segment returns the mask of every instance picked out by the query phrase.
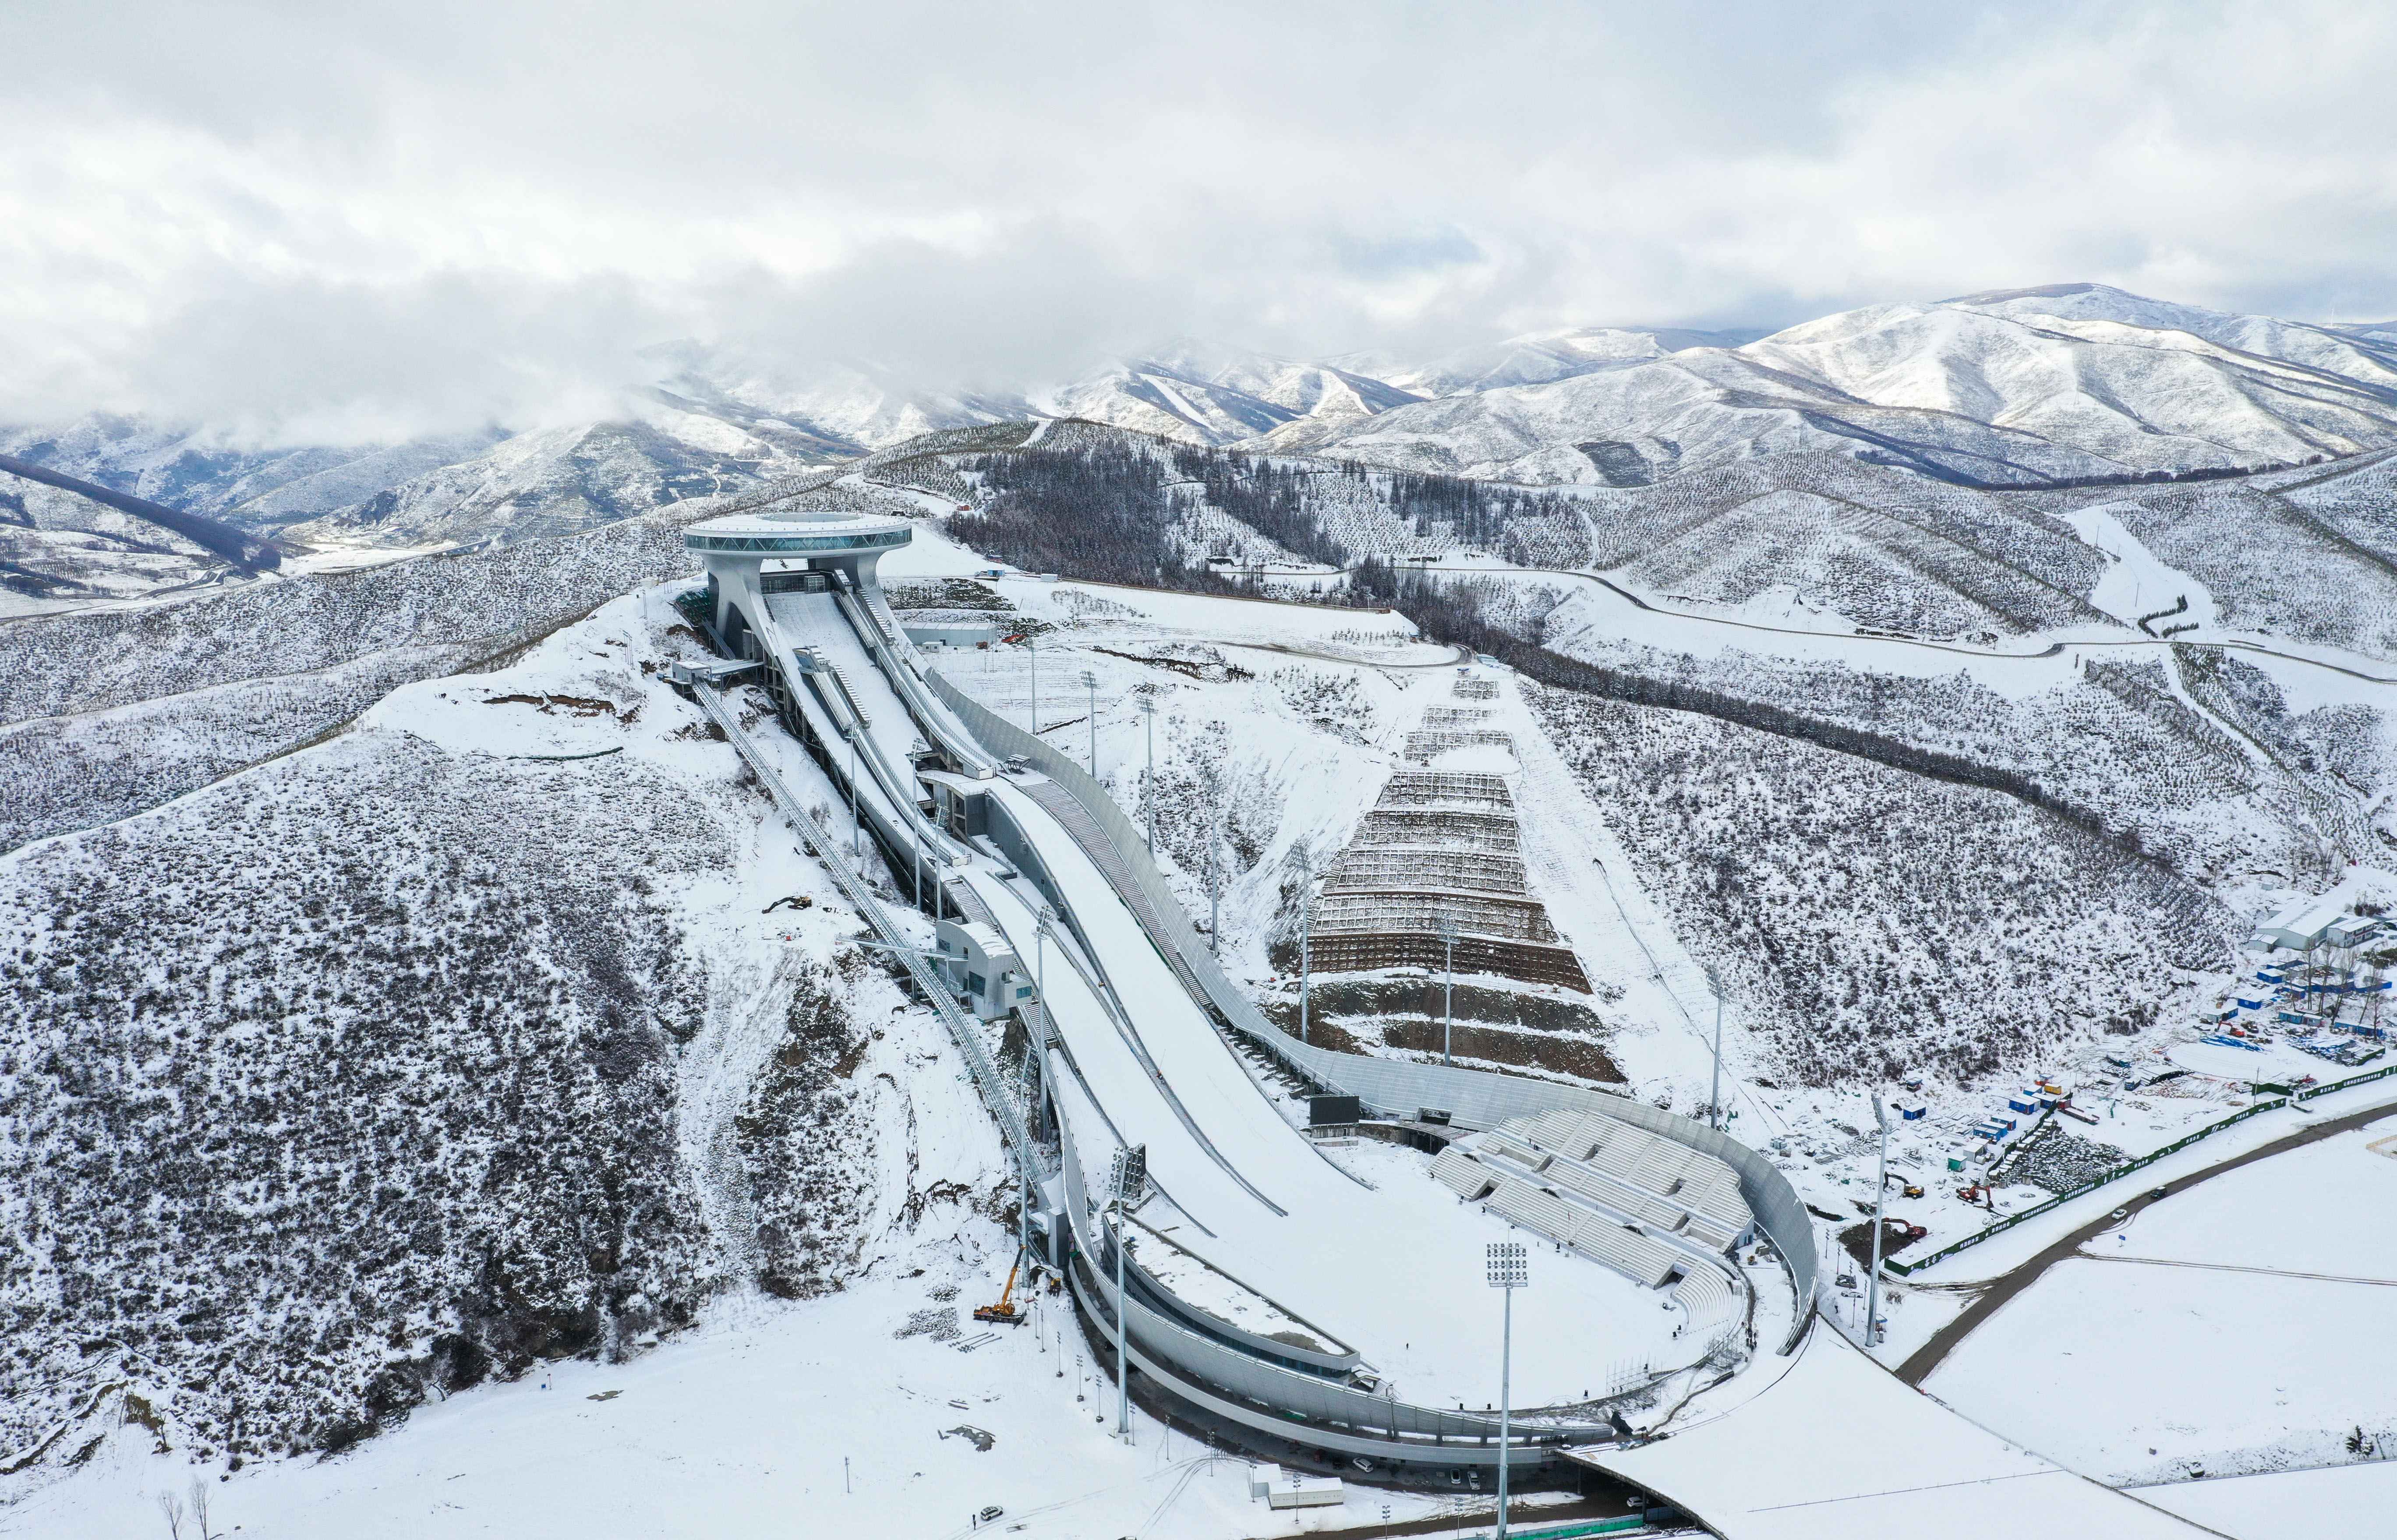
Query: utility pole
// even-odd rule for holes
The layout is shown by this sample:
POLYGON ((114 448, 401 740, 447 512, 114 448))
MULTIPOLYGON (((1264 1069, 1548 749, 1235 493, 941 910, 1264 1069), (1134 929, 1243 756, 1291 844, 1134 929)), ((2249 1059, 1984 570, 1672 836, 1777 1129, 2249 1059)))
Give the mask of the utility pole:
POLYGON ((1723 1011, 1723 998, 1719 978, 1711 964, 1704 968, 1716 1003, 1712 1078, 1709 1103, 1712 1126, 1720 1132, 1723 1120, 1720 1099, 1723 1011))
POLYGON ((1079 676, 1089 691, 1089 709, 1087 718, 1089 729, 1089 770, 1092 779, 1096 781, 1096 728, 1095 688, 1096 680, 1094 672, 1085 669, 1079 676))
POLYGON ((1440 932, 1446 954, 1444 997, 1443 1065, 1453 1065, 1453 951, 1458 933, 1455 920, 1452 917, 1441 920, 1440 932))
POLYGON ((1877 1086, 1872 1096, 1872 1106, 1880 1135, 1879 1176, 1873 1209, 1873 1232, 1866 1326, 1866 1346, 1868 1352, 1879 1341, 1878 1308, 1885 1224, 1883 1217, 1886 1185, 1889 1126, 1881 1093, 1877 1086))
POLYGON ((1156 712, 1155 695, 1144 695, 1142 702, 1142 709, 1145 719, 1147 745, 1147 768, 1144 783, 1144 800, 1146 810, 1146 842, 1148 853, 1153 861, 1155 846, 1156 798, 1154 782, 1154 722, 1156 712))
POLYGON ((1044 1021, 1049 1020, 1045 989, 1045 943, 1055 917, 1053 910, 1045 902, 1038 912, 1036 925, 1036 990, 1044 1021))
POLYGON ((1486 1244, 1486 1274, 1489 1286, 1503 1291, 1505 1300, 1502 1336, 1502 1374, 1496 1540, 1505 1540, 1508 1526, 1508 1459, 1511 1426, 1511 1295, 1516 1289, 1529 1287, 1525 1248, 1520 1242, 1492 1242, 1486 1244))
POLYGON ((1300 1019, 1302 1043, 1309 1041, 1309 976, 1311 969, 1311 917, 1313 891, 1312 885, 1311 851, 1303 846, 1299 852, 1302 874, 1302 913, 1300 1019))
POLYGON ((1222 851, 1225 816, 1225 800, 1219 786, 1215 821, 1212 827, 1210 844, 1210 885, 1211 915, 1209 937, 1211 956, 1220 956, 1220 904, 1222 879, 1222 851))

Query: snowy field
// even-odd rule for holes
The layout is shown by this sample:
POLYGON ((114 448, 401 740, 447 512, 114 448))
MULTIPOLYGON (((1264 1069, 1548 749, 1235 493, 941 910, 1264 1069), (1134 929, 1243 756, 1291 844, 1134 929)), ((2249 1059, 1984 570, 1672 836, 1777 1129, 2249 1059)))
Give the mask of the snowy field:
POLYGON ((2397 1118, 2224 1174, 2176 1202, 2163 1203, 2139 1214, 2118 1244, 2121 1255, 2383 1279, 2397 1287, 2397 1159, 2370 1148, 2397 1135, 2397 1118))
POLYGON ((2377 1462, 2364 1465, 2189 1482, 2139 1491, 2141 1499, 2240 1540, 2352 1540, 2388 1533, 2397 1507, 2397 1463, 2377 1462))
POLYGON ((1963 1343, 1925 1386, 1970 1415, 2074 1468, 2115 1481, 2152 1481, 2338 1462, 2354 1429, 2377 1440, 2393 1427, 2387 1386, 2397 1382, 2397 1336, 2377 1328, 2397 1287, 2397 1254, 2387 1220, 2397 1194, 2397 1163, 2367 1148, 2397 1130, 2395 1118, 2224 1176, 2142 1213, 2129 1230, 2094 1241, 2085 1259, 2064 1262, 1963 1343))
MULTIPOLYGON (((1023 1328, 974 1328, 969 1308, 997 1298, 1006 1275, 1005 1237, 983 1225, 978 1261, 931 1254, 891 1265, 835 1297, 797 1305, 753 1297, 725 1302, 708 1325, 647 1356, 617 1366, 575 1361, 421 1409, 403 1428, 331 1460, 255 1466, 213 1488, 212 1525, 248 1540, 411 1540, 432 1534, 568 1540, 636 1535, 663 1540, 781 1535, 942 1537, 963 1534, 984 1506, 1007 1510, 1002 1531, 1034 1539, 1139 1534, 1145 1540, 1215 1540, 1298 1530, 1247 1493, 1247 1461, 1220 1455, 1136 1412, 1133 1445, 1115 1442, 1112 1382, 1101 1386, 1058 1302, 1045 1299, 1023 1328), (969 1352, 959 1346, 990 1330, 999 1335, 969 1352)), ((0 1516, 0 1534, 44 1540, 112 1540, 165 1533, 154 1494, 186 1486, 186 1467, 119 1440, 94 1464, 0 1516)), ((1314 1510, 1308 1529, 1418 1519, 1445 1510, 1440 1497, 1352 1488, 1346 1508, 1314 1510)))

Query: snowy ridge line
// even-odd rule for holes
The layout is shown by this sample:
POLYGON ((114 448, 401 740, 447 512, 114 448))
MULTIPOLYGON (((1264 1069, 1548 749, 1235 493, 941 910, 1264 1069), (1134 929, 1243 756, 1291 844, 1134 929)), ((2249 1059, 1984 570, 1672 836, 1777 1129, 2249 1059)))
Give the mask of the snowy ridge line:
POLYGON ((869 891, 833 854, 834 844, 827 831, 798 802, 710 684, 695 679, 690 687, 694 698, 750 766, 810 853, 832 874, 837 886, 894 954, 902 958, 915 985, 934 1007, 965 1058, 984 1099, 1005 1137, 1023 1181, 1037 1185, 1041 1171, 1029 1132, 973 1029, 946 993, 930 974, 919 955, 869 891))
POLYGON ((1540 684, 1633 704, 1694 713, 1875 762, 1901 771, 2003 794, 2081 827, 2137 860, 2156 865, 2186 889, 2187 883, 2098 814, 2054 792, 2031 777, 1939 750, 1925 748, 1850 726, 1700 686, 1633 673, 1570 657, 1491 627, 1472 642, 1540 684))
POLYGON ((1191 983, 1225 1025, 1266 1050, 1302 1079, 1328 1091, 1354 1094, 1376 1111, 1406 1117, 1426 1106, 1447 1109, 1457 1126, 1486 1129, 1510 1118, 1562 1109, 1614 1118, 1722 1159, 1739 1173, 1741 1195, 1791 1274, 1800 1306, 1781 1354, 1796 1352, 1813 1318, 1819 1263, 1812 1220, 1786 1177, 1762 1156, 1722 1132, 1638 1101, 1587 1088, 1466 1068, 1342 1053, 1300 1042, 1267 1020, 1216 965, 1119 808, 1078 765, 968 696, 936 670, 926 670, 926 682, 994 753, 1021 755, 1078 801, 1112 848, 1101 868, 1128 874, 1134 890, 1121 895, 1176 973, 1191 983))

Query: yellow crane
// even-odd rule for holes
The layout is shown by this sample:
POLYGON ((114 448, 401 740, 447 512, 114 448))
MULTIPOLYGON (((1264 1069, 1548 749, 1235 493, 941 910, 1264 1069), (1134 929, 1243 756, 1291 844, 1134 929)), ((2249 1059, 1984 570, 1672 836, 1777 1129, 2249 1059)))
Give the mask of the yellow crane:
POLYGON ((974 1320, 1010 1324, 1023 1324, 1026 1317, 1025 1312, 1011 1301, 1012 1292, 1022 1267, 1024 1254, 1021 1248, 1011 1269, 1001 1300, 995 1305, 978 1307, 972 1313, 974 1320))

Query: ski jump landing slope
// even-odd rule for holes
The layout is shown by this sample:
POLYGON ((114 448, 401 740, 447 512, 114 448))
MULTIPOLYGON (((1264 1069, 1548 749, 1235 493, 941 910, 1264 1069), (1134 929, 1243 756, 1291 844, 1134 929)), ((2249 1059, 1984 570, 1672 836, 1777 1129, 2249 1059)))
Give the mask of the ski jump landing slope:
MULTIPOLYGON (((1085 1183, 1097 1183, 1118 1144, 1144 1145, 1160 1200, 1142 1210, 1144 1265, 1170 1244, 1207 1263, 1224 1280, 1215 1309, 1249 1312, 1241 1326, 1275 1306, 1333 1354, 1346 1347, 1373 1366, 1396 1399, 1480 1410, 1499 1395, 1494 1300, 1483 1279, 1485 1242, 1509 1239, 1509 1227, 1465 1205, 1418 1170, 1371 1185, 1316 1148, 1268 1100, 1091 859, 1032 793, 1038 778, 1019 773, 985 783, 1071 901, 1071 923, 1037 941, 1038 894, 1025 878, 977 861, 954 878, 971 888, 1024 959, 1039 961, 1046 1001, 1063 1051, 1051 1055, 1058 1106, 1085 1183)), ((1678 1343, 1650 1291, 1580 1258, 1551 1255, 1536 1286, 1515 1301, 1520 1352, 1514 1367, 1516 1398, 1526 1406, 1581 1401, 1606 1368, 1631 1355, 1696 1354, 1697 1342, 1678 1343)))
POLYGON ((1796 1366, 1753 1399, 1695 1426, 1642 1447, 1574 1449, 1568 1457, 1657 1493, 1700 1519, 1724 1540, 1854 1540, 1862 1535, 1976 1536, 2016 1533, 2092 1540, 2190 1540, 2215 1532, 2062 1468, 1996 1436, 1895 1378, 1837 1332, 1818 1322, 1796 1366))

